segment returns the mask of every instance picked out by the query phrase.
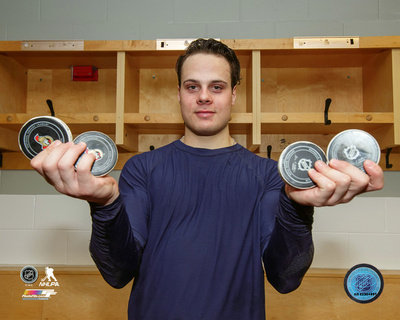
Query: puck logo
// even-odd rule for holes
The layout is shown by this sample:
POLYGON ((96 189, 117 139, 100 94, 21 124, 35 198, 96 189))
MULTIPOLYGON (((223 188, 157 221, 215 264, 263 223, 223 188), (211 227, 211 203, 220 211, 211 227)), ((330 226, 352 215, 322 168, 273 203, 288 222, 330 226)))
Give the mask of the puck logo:
POLYGON ((34 138, 34 141, 41 145, 42 150, 46 149, 53 141, 53 139, 52 137, 47 135, 48 136, 41 136, 38 134, 36 134, 34 138))
POLYGON ((298 169, 301 171, 306 171, 308 172, 312 167, 312 160, 303 158, 299 160, 298 165, 298 169))
MULTIPOLYGON (((95 131, 89 131, 81 134, 77 136, 74 140, 75 145, 81 142, 86 143, 86 148, 83 154, 89 154, 91 153, 95 155, 95 160, 93 164, 91 169, 91 173, 95 176, 103 176, 109 173, 114 167, 117 161, 118 157, 118 150, 115 144, 111 138, 107 135, 103 133, 95 131)), ((81 158, 81 155, 75 164, 76 169, 81 158)))
POLYGON ((36 268, 32 266, 25 266, 25 267, 21 269, 20 274, 21 280, 27 284, 33 284, 38 278, 38 272, 36 268))
POLYGON ((332 138, 327 148, 327 157, 329 162, 332 159, 337 159, 345 161, 359 168, 361 171, 365 172, 364 165, 364 161, 368 159, 376 163, 379 163, 381 153, 380 146, 372 135, 364 131, 356 129, 350 129, 341 132, 332 138))
POLYGON ((18 141, 20 149, 27 158, 31 159, 48 147, 52 143, 57 140, 59 140, 64 143, 72 140, 72 133, 66 124, 59 119, 52 116, 42 116, 40 117, 35 117, 26 122, 21 128, 18 135, 18 141))
POLYGON ((347 273, 344 280, 344 287, 347 294, 350 298, 356 302, 361 303, 369 303, 375 300, 379 297, 383 290, 383 278, 379 270, 373 266, 368 264, 360 264, 351 268, 347 273))
POLYGON ((326 163, 326 157, 322 149, 313 143, 305 141, 299 141, 289 145, 289 146, 284 149, 279 158, 278 163, 278 170, 283 180, 288 184, 295 188, 302 189, 314 188, 315 184, 309 176, 308 171, 315 166, 313 165, 318 159, 326 163))
POLYGON ((360 155, 360 153, 356 146, 352 145, 344 149, 344 153, 348 160, 353 160, 357 159, 360 155))

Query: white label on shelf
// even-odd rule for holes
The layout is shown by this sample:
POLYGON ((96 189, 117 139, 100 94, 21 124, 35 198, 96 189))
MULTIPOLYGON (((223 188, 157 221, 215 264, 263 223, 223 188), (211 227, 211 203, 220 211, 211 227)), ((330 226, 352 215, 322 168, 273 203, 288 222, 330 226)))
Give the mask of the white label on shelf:
POLYGON ((157 50, 184 50, 188 47, 191 42, 195 40, 196 39, 157 39, 157 50))
POLYGON ((334 48, 359 48, 359 37, 294 37, 294 48, 299 49, 312 49, 319 48, 317 49, 325 48, 329 49, 334 48))
MULTIPOLYGON (((192 41, 197 40, 193 38, 194 39, 158 39, 156 40, 157 44, 156 48, 158 49, 156 50, 185 50, 189 45, 192 41)), ((218 40, 220 39, 216 39, 214 40, 218 40)))
POLYGON ((76 51, 80 51, 84 49, 84 40, 79 40, 67 41, 61 40, 59 41, 56 40, 52 41, 21 41, 21 50, 24 51, 72 51, 70 50, 76 51))

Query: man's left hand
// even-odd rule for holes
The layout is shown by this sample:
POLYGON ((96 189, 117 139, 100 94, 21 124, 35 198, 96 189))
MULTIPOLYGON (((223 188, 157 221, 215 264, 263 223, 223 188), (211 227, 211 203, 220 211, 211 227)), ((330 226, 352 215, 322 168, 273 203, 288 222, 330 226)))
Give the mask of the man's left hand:
POLYGON ((311 169, 308 173, 311 179, 316 183, 316 187, 309 189, 302 190, 286 185, 286 193, 290 198, 300 204, 319 207, 324 206, 333 206, 342 203, 346 203, 350 201, 356 196, 362 193, 382 189, 384 185, 384 180, 383 171, 379 165, 370 160, 365 160, 364 165, 365 173, 358 168, 344 161, 332 159, 328 165, 321 161, 317 161, 314 165, 315 169, 311 169))

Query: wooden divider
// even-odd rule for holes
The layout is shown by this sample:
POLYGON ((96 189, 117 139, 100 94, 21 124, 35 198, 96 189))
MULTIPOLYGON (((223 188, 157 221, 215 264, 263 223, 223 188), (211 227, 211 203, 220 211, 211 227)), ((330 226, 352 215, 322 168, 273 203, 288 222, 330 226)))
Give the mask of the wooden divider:
MULTIPOLYGON (((45 287, 58 293, 45 301, 31 301, 21 300, 26 289, 44 289, 39 287, 40 279, 44 277, 44 267, 38 268, 39 274, 39 280, 32 286, 27 286, 20 278, 20 268, 0 268, 0 320, 57 320, 61 319, 98 320, 127 319, 127 307, 131 284, 122 289, 113 289, 105 283, 96 269, 92 268, 53 267, 59 286, 45 287)), ((343 283, 346 270, 315 269, 308 272, 300 288, 292 293, 284 295, 277 293, 270 285, 266 283, 266 307, 268 320, 312 320, 349 319, 378 320, 400 319, 400 272, 383 271, 384 281, 384 289, 382 294, 376 301, 366 304, 360 304, 351 300, 345 293, 343 283)))

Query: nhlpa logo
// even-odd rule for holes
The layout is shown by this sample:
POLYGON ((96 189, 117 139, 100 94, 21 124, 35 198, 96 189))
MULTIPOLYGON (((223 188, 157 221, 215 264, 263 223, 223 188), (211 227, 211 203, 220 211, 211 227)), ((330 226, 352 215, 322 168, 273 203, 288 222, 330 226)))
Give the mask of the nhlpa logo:
POLYGON ((35 141, 42 146, 42 149, 46 149, 53 141, 53 138, 50 136, 39 136, 39 134, 36 134, 34 138, 35 141))
POLYGON ((49 267, 46 267, 45 269, 46 277, 42 279, 39 285, 40 286, 59 286, 59 284, 55 276, 54 275, 54 269, 49 267))

